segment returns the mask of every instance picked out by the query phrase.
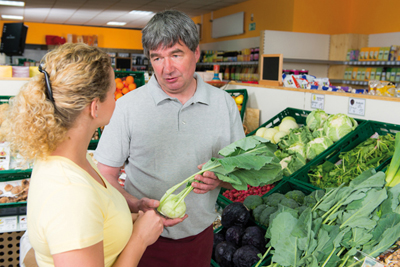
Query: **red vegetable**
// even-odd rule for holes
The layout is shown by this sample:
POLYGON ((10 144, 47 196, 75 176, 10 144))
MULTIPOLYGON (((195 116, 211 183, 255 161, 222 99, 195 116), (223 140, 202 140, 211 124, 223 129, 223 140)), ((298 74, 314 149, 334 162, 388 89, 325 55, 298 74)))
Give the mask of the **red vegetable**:
POLYGON ((234 202, 243 202, 246 197, 250 195, 257 195, 261 196, 265 195, 268 191, 275 187, 274 186, 273 184, 271 185, 267 185, 254 187, 249 185, 247 190, 238 190, 234 189, 230 190, 226 190, 222 195, 230 200, 234 202))

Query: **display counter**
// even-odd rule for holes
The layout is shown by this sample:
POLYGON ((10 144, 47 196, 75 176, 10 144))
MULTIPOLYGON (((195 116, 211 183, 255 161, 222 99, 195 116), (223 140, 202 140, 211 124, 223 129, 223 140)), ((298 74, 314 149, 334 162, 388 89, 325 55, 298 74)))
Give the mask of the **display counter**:
POLYGON ((266 121, 286 108, 290 107, 299 109, 312 110, 312 99, 316 96, 322 96, 323 100, 323 108, 326 112, 331 114, 336 113, 343 113, 355 118, 400 124, 400 98, 392 97, 375 96, 371 95, 345 93, 314 90, 269 86, 254 84, 231 82, 222 88, 225 89, 247 89, 248 93, 248 97, 247 108, 260 109, 260 124, 266 121), (352 99, 361 99, 361 102, 364 102, 364 115, 349 114, 349 106, 352 99))

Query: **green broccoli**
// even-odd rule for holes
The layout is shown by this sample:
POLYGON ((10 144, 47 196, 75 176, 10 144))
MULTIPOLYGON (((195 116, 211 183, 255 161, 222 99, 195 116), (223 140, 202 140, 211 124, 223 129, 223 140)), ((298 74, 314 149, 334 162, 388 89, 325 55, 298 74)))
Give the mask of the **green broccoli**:
POLYGON ((319 200, 323 197, 325 193, 324 190, 316 190, 314 191, 308 195, 304 197, 304 200, 303 205, 313 208, 319 200))
POLYGON ((297 208, 299 215, 306 209, 309 207, 307 206, 301 205, 303 206, 300 206, 297 208))
POLYGON ((253 210, 258 206, 263 203, 261 196, 257 195, 251 195, 247 196, 243 202, 243 203, 248 209, 253 210))
POLYGON ((285 195, 286 198, 292 199, 296 201, 299 205, 302 205, 304 201, 305 194, 302 191, 298 190, 294 190, 287 192, 285 195))
POLYGON ((263 210, 267 208, 268 206, 264 204, 262 204, 258 206, 253 210, 252 211, 253 216, 255 220, 255 221, 259 222, 260 220, 261 212, 262 214, 263 210))
POLYGON ((278 209, 277 207, 273 207, 267 206, 262 212, 260 216, 259 224, 260 223, 268 228, 270 220, 270 215, 277 211, 278 209))
POLYGON ((299 205, 295 200, 287 198, 283 198, 285 199, 282 199, 280 203, 278 203, 284 206, 288 207, 292 209, 296 209, 300 206, 299 205))
POLYGON ((277 207, 279 203, 285 196, 283 194, 279 193, 274 193, 270 195, 264 198, 263 197, 263 202, 269 206, 276 207, 277 207))

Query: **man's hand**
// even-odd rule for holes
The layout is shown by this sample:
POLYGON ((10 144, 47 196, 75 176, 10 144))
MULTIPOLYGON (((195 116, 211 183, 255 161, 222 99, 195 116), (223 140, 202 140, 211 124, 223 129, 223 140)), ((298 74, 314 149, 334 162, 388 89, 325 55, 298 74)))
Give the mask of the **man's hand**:
MULTIPOLYGON (((194 177, 196 181, 191 184, 193 188, 193 192, 197 193, 198 194, 203 194, 215 189, 216 188, 221 185, 221 182, 213 172, 207 171, 201 175, 197 175, 194 177)), ((201 169, 204 164, 202 164, 197 167, 201 169)))

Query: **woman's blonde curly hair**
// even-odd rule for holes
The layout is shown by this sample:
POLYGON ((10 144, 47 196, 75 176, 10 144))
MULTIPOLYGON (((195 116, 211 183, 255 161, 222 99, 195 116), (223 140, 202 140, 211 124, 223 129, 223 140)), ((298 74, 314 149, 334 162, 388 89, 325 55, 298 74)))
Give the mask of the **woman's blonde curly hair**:
POLYGON ((85 44, 65 44, 46 54, 42 60, 43 69, 48 73, 54 100, 54 104, 47 96, 44 74, 40 73, 23 86, 17 96, 10 100, 10 107, 7 112, 6 119, 1 128, 8 128, 6 140, 10 142, 12 149, 18 151, 26 160, 37 159, 45 159, 64 139, 68 130, 73 126, 76 119, 84 108, 98 97, 100 102, 104 102, 110 86, 111 64, 109 56, 98 48, 89 46, 85 44))

